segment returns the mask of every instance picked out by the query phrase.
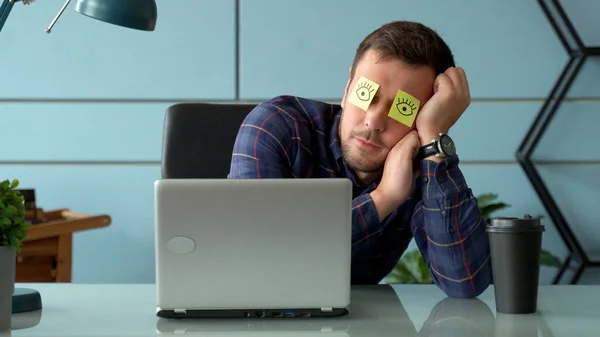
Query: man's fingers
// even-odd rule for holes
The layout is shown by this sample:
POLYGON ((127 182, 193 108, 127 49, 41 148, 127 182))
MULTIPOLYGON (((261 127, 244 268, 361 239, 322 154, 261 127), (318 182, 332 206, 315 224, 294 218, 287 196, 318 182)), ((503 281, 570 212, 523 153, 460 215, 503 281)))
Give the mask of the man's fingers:
POLYGON ((448 72, 440 74, 439 74, 436 79, 437 87, 438 91, 441 87, 448 87, 448 90, 456 85, 451 77, 447 74, 451 72, 446 71, 448 72))
POLYGON ((414 138, 418 140, 418 134, 416 130, 410 130, 396 145, 396 146, 401 147, 409 146, 414 142, 414 138))
POLYGON ((469 85, 467 77, 465 72, 463 68, 461 67, 457 67, 457 72, 459 73, 462 85, 468 92, 469 89, 469 85))
POLYGON ((454 67, 447 69, 445 73, 452 82, 453 86, 458 87, 462 86, 463 81, 461 79, 461 75, 460 71, 457 68, 454 67))
POLYGON ((457 93, 461 95, 465 95, 469 93, 469 86, 465 71, 462 67, 458 67, 454 68, 450 68, 445 72, 452 81, 454 87, 457 93))
POLYGON ((407 152, 407 154, 410 154, 410 158, 415 158, 419 150, 420 146, 420 142, 417 131, 413 130, 408 133, 408 134, 404 136, 399 145, 402 149, 402 150, 407 152))
POLYGON ((418 134, 418 133, 414 130, 410 132, 410 136, 408 140, 407 141, 408 144, 407 145, 414 149, 418 150, 420 146, 420 142, 418 134))

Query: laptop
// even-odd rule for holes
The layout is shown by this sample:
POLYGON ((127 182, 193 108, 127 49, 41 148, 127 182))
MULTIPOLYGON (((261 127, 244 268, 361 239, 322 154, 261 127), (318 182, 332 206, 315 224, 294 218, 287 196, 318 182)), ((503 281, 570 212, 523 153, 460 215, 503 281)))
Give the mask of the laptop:
MULTIPOLYGON (((350 310, 352 314, 341 317, 291 320, 285 319, 259 319, 255 320, 233 319, 212 319, 182 320, 159 318, 156 322, 156 336, 177 336, 181 337, 190 336, 241 336, 248 337, 252 336, 303 337, 368 337, 379 335, 418 336, 413 323, 400 299, 400 289, 395 289, 393 285, 383 284, 381 285, 356 285, 352 287, 350 310)), ((428 325, 435 325, 439 322, 425 322, 424 327, 428 325)))
POLYGON ((155 228, 157 307, 157 317, 168 318, 297 318, 342 316, 347 314, 350 301, 352 186, 351 181, 345 178, 315 178, 311 179, 163 179, 155 182, 155 228))

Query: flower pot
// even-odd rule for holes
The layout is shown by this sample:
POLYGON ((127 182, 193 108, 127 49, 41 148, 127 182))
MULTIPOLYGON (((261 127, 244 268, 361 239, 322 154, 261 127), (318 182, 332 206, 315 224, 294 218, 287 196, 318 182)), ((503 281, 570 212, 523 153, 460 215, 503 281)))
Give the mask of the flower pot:
POLYGON ((16 253, 16 248, 9 246, 0 246, 0 323, 0 333, 10 331, 11 327, 12 305, 12 297, 14 293, 15 285, 16 253))

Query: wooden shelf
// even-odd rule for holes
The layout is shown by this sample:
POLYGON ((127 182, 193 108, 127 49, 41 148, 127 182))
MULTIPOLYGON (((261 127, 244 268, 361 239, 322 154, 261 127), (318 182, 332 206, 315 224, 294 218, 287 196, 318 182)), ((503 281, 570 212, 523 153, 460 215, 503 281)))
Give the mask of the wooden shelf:
POLYGON ((109 226, 111 222, 111 217, 107 215, 89 215, 73 212, 68 209, 61 209, 45 212, 38 208, 36 216, 41 222, 34 224, 29 228, 20 253, 17 255, 16 282, 71 282, 72 274, 72 243, 73 233, 93 229, 109 226))

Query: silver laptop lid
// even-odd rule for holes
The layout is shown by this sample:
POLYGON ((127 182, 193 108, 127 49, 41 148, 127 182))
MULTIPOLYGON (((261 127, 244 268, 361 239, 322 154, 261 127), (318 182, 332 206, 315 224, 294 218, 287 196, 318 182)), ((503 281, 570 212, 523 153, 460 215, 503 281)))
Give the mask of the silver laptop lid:
POLYGON ((334 308, 347 306, 350 300, 351 218, 352 185, 348 179, 169 179, 156 181, 155 187, 156 265, 157 303, 158 308, 205 309, 211 310, 255 308, 334 308))

